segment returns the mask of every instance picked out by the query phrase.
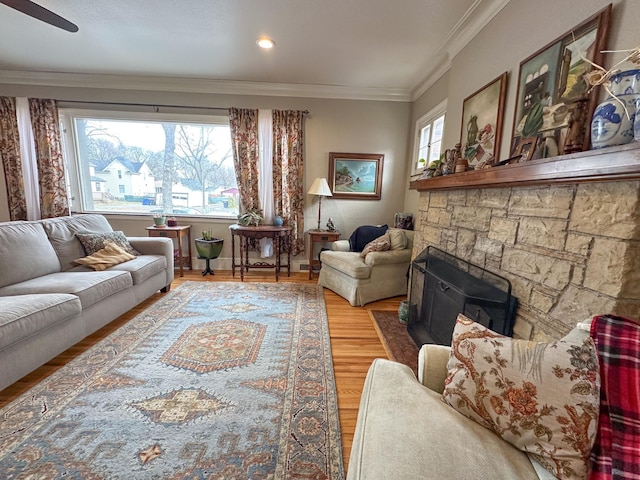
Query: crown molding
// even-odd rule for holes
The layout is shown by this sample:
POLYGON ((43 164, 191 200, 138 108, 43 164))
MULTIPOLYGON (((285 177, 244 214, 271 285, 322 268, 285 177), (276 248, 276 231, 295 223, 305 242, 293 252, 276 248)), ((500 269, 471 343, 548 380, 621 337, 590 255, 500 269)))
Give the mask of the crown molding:
POLYGON ((0 70, 0 84, 26 85, 124 90, 145 90, 188 93, 225 94, 314 98, 403 102, 411 102, 411 90, 398 88, 362 88, 327 85, 272 83, 226 81, 196 78, 115 75, 0 70))
POLYGON ((434 70, 433 69, 427 78, 413 90, 411 97, 411 101, 413 102, 417 100, 446 73, 448 72, 451 67, 451 59, 447 59, 434 70))
POLYGON ((436 55, 447 58, 437 67, 430 72, 427 77, 412 90, 411 101, 415 101, 423 94, 443 75, 450 69, 452 60, 463 48, 470 43, 491 20, 508 4, 510 0, 476 0, 452 29, 443 41, 436 55))
POLYGON ((451 59, 453 58, 477 36, 480 32, 511 0, 476 0, 466 13, 454 27, 441 48, 441 51, 446 51, 451 59))

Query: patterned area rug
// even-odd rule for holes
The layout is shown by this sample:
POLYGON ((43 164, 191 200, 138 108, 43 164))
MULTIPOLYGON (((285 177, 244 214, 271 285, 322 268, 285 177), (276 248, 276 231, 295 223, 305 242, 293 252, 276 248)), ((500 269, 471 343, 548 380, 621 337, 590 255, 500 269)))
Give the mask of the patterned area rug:
POLYGON ((372 319, 377 332, 389 359, 409 366, 417 376, 418 349, 415 343, 407 331, 406 325, 404 325, 399 322, 397 310, 369 310, 369 314, 372 319))
POLYGON ((280 284, 185 282, 138 316, 0 411, 0 476, 4 479, 275 479, 340 479, 344 477, 336 394, 325 306, 321 286, 286 283, 280 284))

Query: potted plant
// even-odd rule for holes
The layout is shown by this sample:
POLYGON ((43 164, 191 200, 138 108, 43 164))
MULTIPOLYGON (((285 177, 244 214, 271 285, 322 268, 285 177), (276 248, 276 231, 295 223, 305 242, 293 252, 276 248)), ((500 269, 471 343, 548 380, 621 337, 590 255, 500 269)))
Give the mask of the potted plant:
POLYGON ((263 219, 260 209, 252 209, 247 212, 238 216, 238 223, 243 226, 249 226, 253 225, 258 226, 263 219))
POLYGON ((195 239, 195 244, 199 259, 206 259, 206 267, 202 274, 203 276, 209 273, 214 274, 214 271, 210 267, 210 260, 218 258, 223 247, 223 239, 213 237, 211 230, 202 230, 202 237, 195 239))
POLYGON ((166 221, 166 217, 164 214, 156 213, 158 214, 153 214, 153 216, 154 226, 158 228, 165 227, 166 221))

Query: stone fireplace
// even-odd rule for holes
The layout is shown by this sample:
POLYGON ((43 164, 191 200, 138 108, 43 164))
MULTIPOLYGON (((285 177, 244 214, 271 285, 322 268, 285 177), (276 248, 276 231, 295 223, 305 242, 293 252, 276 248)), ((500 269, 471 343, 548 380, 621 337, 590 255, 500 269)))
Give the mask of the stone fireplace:
POLYGON ((544 341, 562 337, 578 322, 597 314, 611 313, 640 319, 640 179, 640 149, 635 145, 508 166, 432 179, 413 181, 410 187, 420 191, 419 210, 413 256, 431 245, 507 278, 519 303, 513 333, 515 337, 544 341))

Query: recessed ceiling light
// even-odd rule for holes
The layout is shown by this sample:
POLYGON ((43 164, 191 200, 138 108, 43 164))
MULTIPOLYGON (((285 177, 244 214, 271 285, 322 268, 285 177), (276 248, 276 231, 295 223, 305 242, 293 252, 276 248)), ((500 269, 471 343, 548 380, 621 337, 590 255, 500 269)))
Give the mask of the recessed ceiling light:
POLYGON ((264 49, 270 49, 274 47, 275 46, 275 42, 271 39, 267 37, 260 37, 256 42, 258 46, 264 49))

